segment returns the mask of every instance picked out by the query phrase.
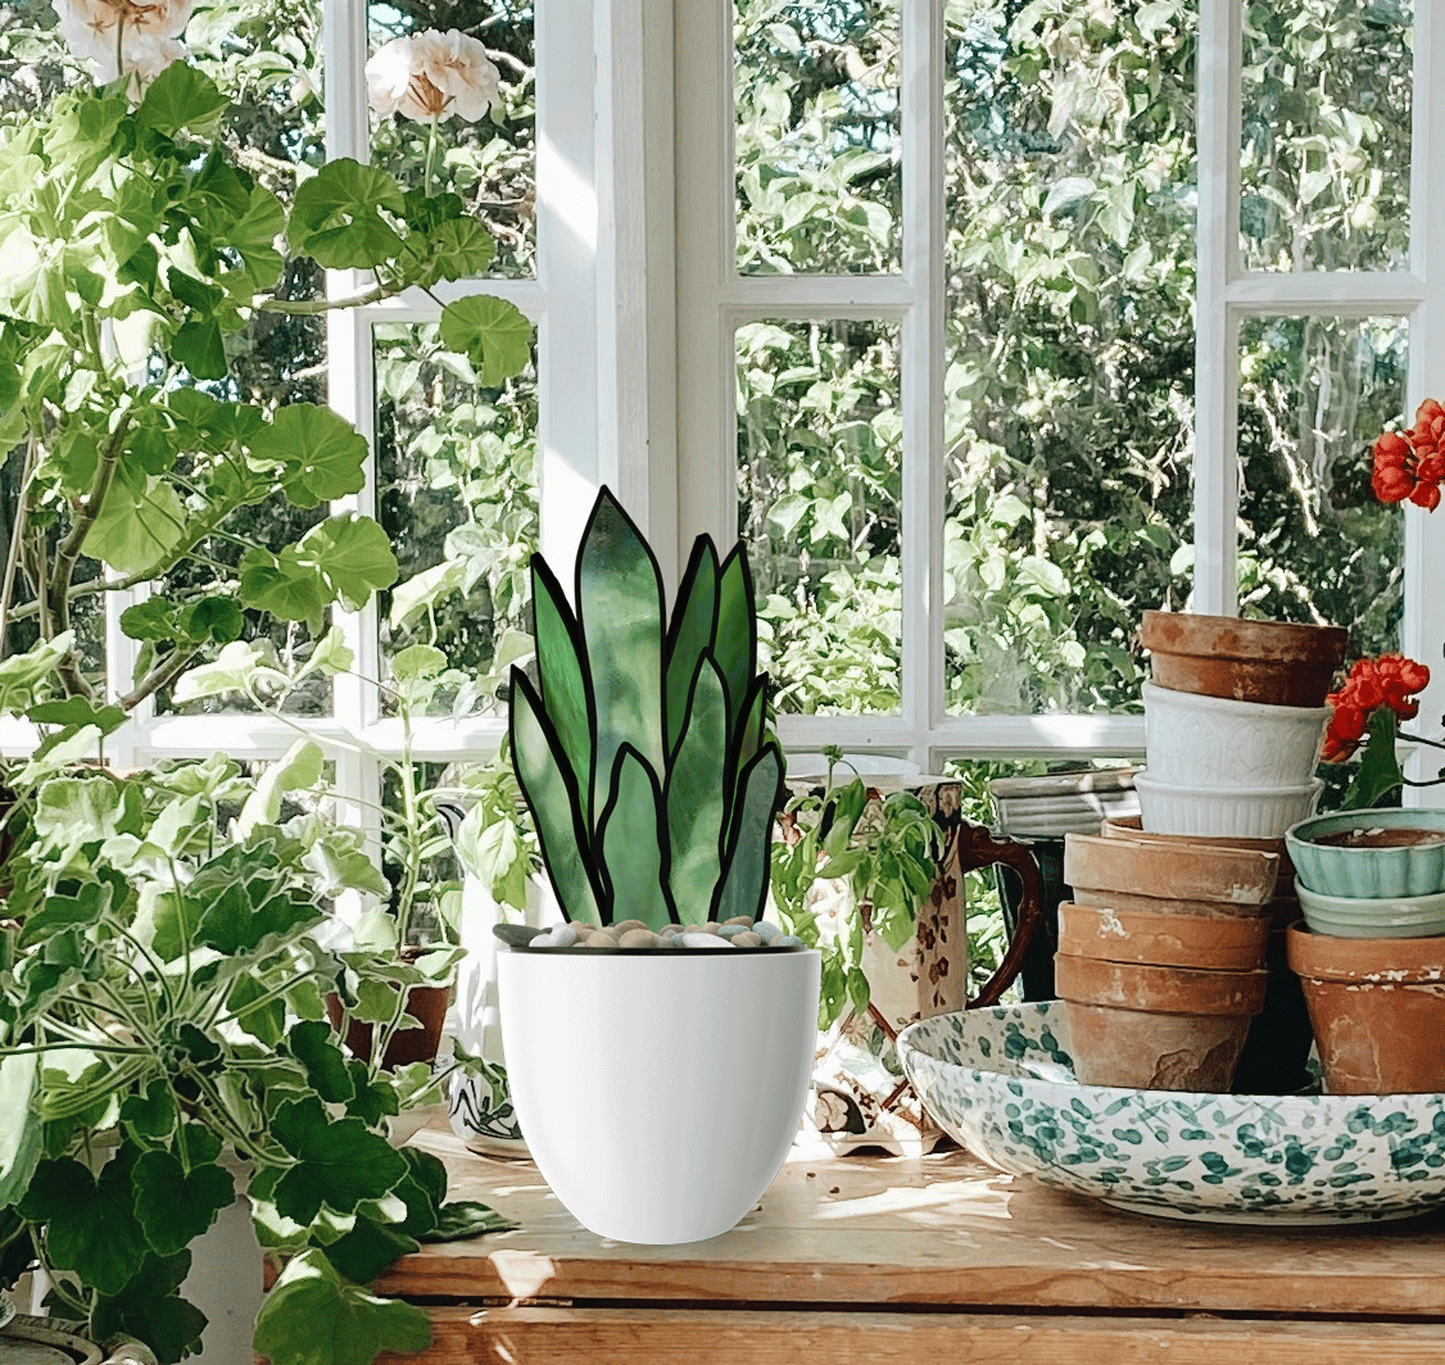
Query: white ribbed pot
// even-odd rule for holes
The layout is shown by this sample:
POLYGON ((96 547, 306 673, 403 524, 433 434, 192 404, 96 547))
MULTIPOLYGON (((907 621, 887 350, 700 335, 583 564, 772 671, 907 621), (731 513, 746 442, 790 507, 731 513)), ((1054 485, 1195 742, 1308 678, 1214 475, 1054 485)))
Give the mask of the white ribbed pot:
POLYGON ((1190 835, 1214 838, 1279 839, 1291 825, 1311 814, 1324 785, 1320 778, 1300 787, 1232 788, 1176 785, 1155 781, 1151 770, 1138 773, 1135 782, 1141 805, 1143 830, 1147 833, 1190 835))
POLYGON ((781 1168, 800 1125, 816 1048, 821 956, 816 950, 748 952, 656 951, 629 954, 543 949, 502 951, 497 962, 502 1031, 512 1097, 532 1158, 549 1186, 573 1216, 598 1236, 646 1245, 699 1241, 729 1230, 755 1205, 781 1168))
POLYGON ((1311 782, 1332 708, 1310 708, 1269 705, 1177 691, 1143 683, 1149 780, 1181 787, 1226 789, 1303 788, 1311 782))

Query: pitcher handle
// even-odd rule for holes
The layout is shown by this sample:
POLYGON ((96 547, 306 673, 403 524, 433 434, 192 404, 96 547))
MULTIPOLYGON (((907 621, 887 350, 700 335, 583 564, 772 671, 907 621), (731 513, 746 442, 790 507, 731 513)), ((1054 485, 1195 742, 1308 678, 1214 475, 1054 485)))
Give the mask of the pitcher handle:
POLYGON ((1012 839, 995 837, 985 827, 965 824, 958 829, 959 873, 1000 863, 1010 866, 1021 878, 1023 893, 1015 927, 1006 953, 996 972, 973 999, 966 1002, 965 1009, 982 1008, 996 1004, 1021 971, 1031 940, 1043 922, 1044 889, 1039 866, 1026 845, 1012 839))

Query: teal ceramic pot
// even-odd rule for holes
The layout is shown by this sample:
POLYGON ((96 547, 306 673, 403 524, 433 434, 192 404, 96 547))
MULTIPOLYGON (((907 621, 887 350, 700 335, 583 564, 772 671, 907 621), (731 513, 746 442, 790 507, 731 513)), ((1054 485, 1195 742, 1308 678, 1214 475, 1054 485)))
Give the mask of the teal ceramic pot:
POLYGON ((1357 897, 1325 895, 1298 884, 1297 894, 1305 922, 1314 933, 1348 938, 1409 938, 1445 935, 1445 893, 1411 897, 1357 897))
POLYGON ((1445 892, 1445 810, 1409 809, 1369 809, 1334 813, 1303 820, 1285 831, 1286 848, 1296 869, 1298 886, 1333 897, 1389 898, 1429 896, 1445 892), (1360 845, 1329 844, 1320 840, 1354 834, 1360 845), (1411 843, 1391 842, 1406 838, 1405 831, 1424 831, 1422 839, 1411 843))

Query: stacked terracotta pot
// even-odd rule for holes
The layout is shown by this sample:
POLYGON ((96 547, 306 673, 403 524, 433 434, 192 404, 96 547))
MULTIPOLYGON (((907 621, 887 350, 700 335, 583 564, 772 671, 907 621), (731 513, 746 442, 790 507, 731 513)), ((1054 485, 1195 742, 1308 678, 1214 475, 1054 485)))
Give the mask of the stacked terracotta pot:
POLYGON ((1064 872, 1076 899, 1060 906, 1060 944, 1055 966, 1058 994, 1069 1003, 1069 1045, 1079 1080, 1085 1084, 1214 1092, 1229 1090, 1253 1019, 1263 1007, 1268 977, 1264 958, 1271 928, 1266 909, 1274 892, 1279 860, 1273 853, 1074 835, 1066 839, 1064 872))
POLYGON ((1343 658, 1347 633, 1340 628, 1152 611, 1144 613, 1140 640, 1151 653, 1153 682, 1144 685, 1147 767, 1136 779, 1145 831, 1193 836, 1274 839, 1312 812, 1323 784, 1313 775, 1330 710, 1324 700, 1343 658))

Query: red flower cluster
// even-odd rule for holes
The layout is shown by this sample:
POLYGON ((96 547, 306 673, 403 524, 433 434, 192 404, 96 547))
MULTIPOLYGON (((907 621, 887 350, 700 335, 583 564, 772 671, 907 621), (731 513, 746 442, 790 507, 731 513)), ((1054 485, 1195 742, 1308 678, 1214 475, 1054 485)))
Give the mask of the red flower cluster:
POLYGON ((1375 443, 1372 487, 1379 501, 1393 504, 1407 499, 1427 510, 1433 510, 1442 500, 1441 484, 1445 479, 1445 410, 1435 399, 1428 399, 1417 409, 1415 425, 1403 433, 1385 431, 1375 443))
POLYGON ((1325 699, 1335 709, 1325 737, 1321 755, 1322 761, 1339 762, 1350 757, 1363 739, 1368 728, 1370 714, 1379 706, 1389 706, 1401 721, 1413 719, 1418 712, 1420 702, 1408 698, 1426 687, 1431 679, 1428 668, 1399 654, 1388 654, 1373 660, 1363 659, 1355 663, 1344 685, 1325 699))

